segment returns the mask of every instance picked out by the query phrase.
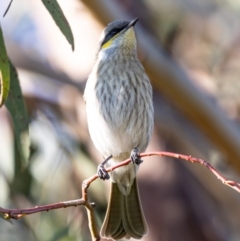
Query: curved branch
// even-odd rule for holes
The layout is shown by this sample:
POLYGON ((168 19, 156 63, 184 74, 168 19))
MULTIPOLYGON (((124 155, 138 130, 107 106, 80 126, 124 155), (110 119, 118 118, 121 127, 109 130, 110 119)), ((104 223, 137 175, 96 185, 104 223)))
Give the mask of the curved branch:
MULTIPOLYGON (((193 157, 188 155, 184 155, 176 153, 166 152, 156 152, 158 151, 154 152, 140 153, 140 157, 157 156, 161 156, 170 157, 178 159, 180 159, 193 163, 197 163, 202 165, 209 169, 222 183, 232 188, 238 192, 240 192, 240 183, 238 183, 232 180, 229 180, 226 178, 221 174, 210 164, 204 160, 202 159, 193 157)), ((128 165, 131 161, 131 159, 130 158, 126 160, 106 169, 107 173, 122 166, 128 165)), ((84 184, 87 188, 92 182, 98 178, 97 174, 96 174, 91 177, 85 180, 84 184)))

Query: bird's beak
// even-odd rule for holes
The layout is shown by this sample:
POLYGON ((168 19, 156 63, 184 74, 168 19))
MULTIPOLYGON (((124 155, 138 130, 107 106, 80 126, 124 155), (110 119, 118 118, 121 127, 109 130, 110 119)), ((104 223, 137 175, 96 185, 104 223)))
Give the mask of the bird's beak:
POLYGON ((139 19, 137 18, 133 20, 125 27, 125 31, 134 26, 139 19))

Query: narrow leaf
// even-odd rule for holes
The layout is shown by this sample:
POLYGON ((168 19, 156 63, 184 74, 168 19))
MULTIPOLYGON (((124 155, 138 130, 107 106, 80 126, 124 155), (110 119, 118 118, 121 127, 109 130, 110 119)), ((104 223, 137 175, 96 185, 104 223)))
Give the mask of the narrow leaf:
POLYGON ((4 18, 10 8, 11 5, 13 0, 11 0, 3 16, 4 18))
POLYGON ((28 162, 30 151, 30 142, 28 124, 28 117, 23 97, 20 86, 17 72, 14 66, 10 63, 10 74, 11 78, 10 89, 8 99, 7 99, 5 104, 11 115, 13 123, 14 129, 14 134, 16 141, 22 164, 22 166, 26 166, 28 162))
POLYGON ((0 107, 1 107, 7 98, 9 90, 10 80, 10 71, 9 62, 5 46, 1 26, 0 27, 0 107))
POLYGON ((49 12, 54 20, 56 24, 59 28, 63 34, 66 38, 69 43, 72 47, 73 52, 74 50, 74 40, 72 32, 68 22, 63 13, 57 1, 55 0, 42 0, 42 1, 46 8, 49 12))

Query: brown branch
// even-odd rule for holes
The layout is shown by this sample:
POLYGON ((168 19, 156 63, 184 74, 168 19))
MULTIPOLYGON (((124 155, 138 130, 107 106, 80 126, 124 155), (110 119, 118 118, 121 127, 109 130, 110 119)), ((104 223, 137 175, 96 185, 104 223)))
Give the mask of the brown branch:
MULTIPOLYGON (((175 153, 167 152, 150 152, 146 153, 142 153, 141 152, 140 157, 157 156, 161 156, 170 157, 178 159, 180 159, 194 163, 197 163, 203 165, 207 168, 224 184, 234 189, 239 192, 240 192, 240 183, 234 182, 236 181, 226 179, 226 178, 217 171, 212 165, 205 161, 205 160, 186 155, 179 154, 175 153)), ((128 159, 115 165, 111 167, 106 169, 107 172, 109 172, 113 170, 122 166, 127 165, 131 162, 131 159, 128 159)), ((84 181, 85 185, 89 186, 94 180, 98 178, 98 177, 95 173, 95 175, 84 181)))
POLYGON ((28 215, 39 212, 48 211, 61 208, 71 207, 72 206, 85 205, 85 201, 82 199, 76 199, 78 200, 73 200, 67 201, 51 204, 40 206, 36 206, 32 208, 24 209, 5 209, 0 207, 0 213, 4 214, 4 217, 7 219, 18 219, 26 215, 28 215))
MULTIPOLYGON (((87 209, 87 213, 89 222, 89 227, 93 241, 100 241, 100 236, 97 228, 96 221, 94 215, 94 208, 95 204, 88 201, 88 195, 87 190, 91 183, 97 179, 99 175, 95 174, 87 179, 83 181, 82 188, 82 198, 80 199, 67 201, 51 204, 25 209, 5 209, 0 207, 0 213, 2 213, 6 219, 18 219, 26 215, 44 211, 48 211, 56 209, 82 205, 87 209)), ((227 179, 222 175, 211 165, 207 162, 201 159, 190 156, 175 153, 167 152, 149 152, 147 153, 141 153, 139 157, 158 156, 163 156, 175 158, 185 160, 194 163, 198 163, 205 166, 207 168, 224 184, 234 189, 240 193, 240 184, 232 180, 227 179)), ((131 161, 131 158, 126 160, 106 169, 107 173, 122 166, 128 165, 131 161)))

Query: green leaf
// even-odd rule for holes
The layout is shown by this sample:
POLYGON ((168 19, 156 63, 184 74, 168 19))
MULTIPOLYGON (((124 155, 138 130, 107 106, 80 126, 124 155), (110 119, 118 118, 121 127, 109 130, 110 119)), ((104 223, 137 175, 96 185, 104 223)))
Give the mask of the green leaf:
POLYGON ((20 156, 22 164, 22 166, 26 166, 28 162, 30 151, 30 142, 28 124, 28 117, 23 97, 20 86, 17 72, 15 68, 11 63, 9 60, 10 66, 10 75, 11 79, 9 95, 7 100, 6 100, 5 104, 11 115, 13 123, 14 129, 15 141, 16 139, 17 146, 20 156))
POLYGON ((2 30, 0 25, 0 88, 0 107, 1 107, 7 98, 9 90, 10 82, 10 71, 9 62, 5 46, 4 41, 2 30))
POLYGON ((46 8, 49 12, 54 20, 56 24, 59 28, 63 34, 66 38, 69 43, 72 47, 73 52, 74 50, 74 40, 72 32, 68 22, 63 13, 63 12, 60 7, 56 0, 42 0, 42 1, 46 8))

